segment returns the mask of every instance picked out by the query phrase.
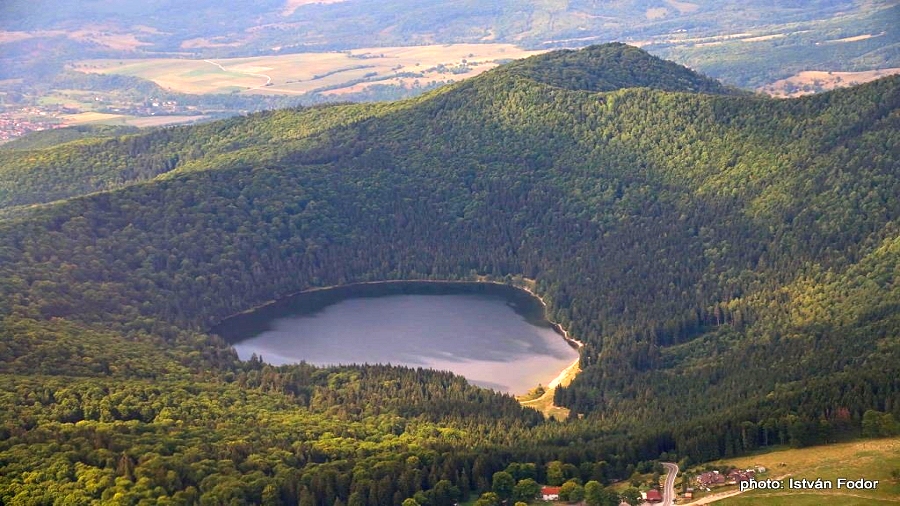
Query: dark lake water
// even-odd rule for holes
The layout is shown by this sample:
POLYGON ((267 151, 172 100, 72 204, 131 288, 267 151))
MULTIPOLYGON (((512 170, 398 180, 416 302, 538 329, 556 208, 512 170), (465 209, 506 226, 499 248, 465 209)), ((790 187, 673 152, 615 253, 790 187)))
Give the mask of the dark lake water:
POLYGON ((355 285, 300 294, 227 320, 214 330, 232 343, 242 360, 254 353, 272 365, 305 362, 318 365, 377 363, 450 370, 465 377, 472 383, 506 392, 520 394, 539 384, 546 385, 577 358, 578 354, 544 318, 543 305, 527 292, 507 286, 481 283, 409 283, 355 285))

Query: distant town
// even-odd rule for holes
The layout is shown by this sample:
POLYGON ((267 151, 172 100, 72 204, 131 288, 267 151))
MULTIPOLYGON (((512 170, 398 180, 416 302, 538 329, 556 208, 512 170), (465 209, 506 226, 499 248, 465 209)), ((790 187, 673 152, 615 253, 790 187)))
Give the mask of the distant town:
POLYGON ((63 127, 63 124, 55 121, 50 121, 54 118, 50 117, 45 121, 28 119, 22 117, 21 113, 0 112, 0 142, 5 142, 35 131, 39 131, 63 127))
POLYGON ((27 104, 16 103, 0 106, 0 143, 7 142, 32 132, 88 124, 129 125, 143 127, 189 122, 205 118, 204 113, 197 106, 180 104, 178 101, 153 98, 137 101, 130 101, 99 93, 82 92, 83 96, 55 97, 54 103, 43 103, 27 104))

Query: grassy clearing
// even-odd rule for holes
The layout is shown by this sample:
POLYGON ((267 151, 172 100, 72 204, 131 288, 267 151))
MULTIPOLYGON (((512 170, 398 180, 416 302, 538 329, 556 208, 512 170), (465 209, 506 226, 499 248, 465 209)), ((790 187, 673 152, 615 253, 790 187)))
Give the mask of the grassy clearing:
POLYGON ((686 14, 693 13, 699 10, 699 5, 695 3, 679 1, 675 0, 665 0, 665 3, 671 6, 677 10, 682 14, 686 14))
POLYGON ((63 115, 59 117, 61 121, 68 126, 73 126, 87 124, 121 124, 125 116, 116 114, 111 114, 95 112, 82 112, 82 113, 63 115))
POLYGON ((857 72, 804 71, 788 78, 779 80, 758 90, 771 96, 787 98, 800 96, 808 94, 861 84, 886 76, 900 74, 900 68, 888 68, 876 70, 857 72))
POLYGON ((137 117, 125 117, 123 124, 125 125, 138 127, 140 128, 161 126, 188 123, 203 120, 206 116, 192 115, 163 115, 159 116, 137 117))
POLYGON ((884 36, 884 32, 879 34, 866 34, 825 41, 827 43, 844 43, 855 42, 869 39, 875 37, 884 36))
POLYGON ((94 98, 104 93, 82 90, 57 89, 38 99, 38 104, 42 106, 62 106, 80 110, 82 112, 91 112, 98 108, 101 104, 94 98))
POLYGON ((202 60, 186 60, 162 58, 160 59, 125 60, 98 60, 78 63, 74 69, 82 72, 125 75, 139 77, 153 81, 164 88, 180 92, 193 94, 214 93, 227 93, 232 86, 244 89, 265 84, 266 79, 237 72, 224 71, 215 65, 202 60))
POLYGON ((785 489, 772 491, 768 490, 754 490, 730 497, 723 496, 734 491, 734 487, 728 492, 712 494, 690 504, 708 504, 712 502, 725 506, 736 505, 784 505, 827 504, 844 505, 867 504, 900 504, 900 482, 892 480, 891 471, 900 468, 900 437, 886 439, 870 440, 799 449, 789 449, 715 462, 712 465, 732 466, 742 468, 761 465, 768 469, 767 474, 758 478, 784 480, 788 478, 833 481, 836 488, 838 478, 878 480, 877 488, 873 490, 858 490, 844 489, 820 490, 788 489, 785 480, 785 489))
POLYGON ((655 8, 648 8, 645 13, 645 15, 648 20, 657 20, 665 18, 669 12, 667 8, 661 7, 655 8))
POLYGON ((434 80, 461 79, 473 76, 496 66, 500 61, 523 58, 543 51, 527 51, 510 44, 451 44, 401 47, 362 48, 344 52, 305 53, 246 58, 218 59, 208 61, 164 58, 127 60, 89 60, 80 62, 73 67, 81 72, 127 75, 149 79, 166 88, 185 93, 225 93, 235 90, 250 93, 277 94, 300 94, 328 87, 336 94, 359 90, 361 78, 372 79, 374 83, 382 83, 387 80, 409 86, 418 78, 423 84, 434 80), (442 65, 448 68, 459 68, 464 60, 467 64, 466 72, 457 74, 432 70, 442 65), (410 78, 403 73, 422 73, 422 77, 410 78), (271 78, 271 84, 266 86, 267 78, 271 78))
POLYGON ((864 497, 857 497, 849 495, 843 495, 839 496, 833 495, 826 498, 821 495, 813 494, 808 495, 798 494, 792 494, 783 496, 769 496, 762 500, 757 497, 746 497, 740 496, 723 501, 717 504, 736 506, 752 506, 760 504, 771 506, 820 506, 824 504, 832 504, 846 506, 869 506, 881 504, 889 505, 892 504, 897 504, 897 500, 879 499, 875 499, 864 497))

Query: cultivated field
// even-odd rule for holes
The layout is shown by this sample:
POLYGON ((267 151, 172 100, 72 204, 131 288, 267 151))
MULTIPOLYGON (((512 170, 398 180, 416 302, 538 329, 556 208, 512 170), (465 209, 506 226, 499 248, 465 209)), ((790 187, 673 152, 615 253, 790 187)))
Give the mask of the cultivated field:
POLYGON ((501 62, 538 54, 543 51, 527 51, 510 44, 453 44, 401 47, 364 48, 341 52, 305 53, 272 56, 209 60, 161 59, 130 59, 87 60, 78 63, 73 67, 78 71, 96 73, 129 75, 151 80, 163 87, 174 91, 194 94, 235 92, 269 94, 302 94, 317 91, 337 95, 361 90, 374 84, 392 84, 412 87, 417 82, 422 85, 435 81, 459 80, 479 74, 496 66, 501 62))
POLYGON ((67 126, 74 126, 88 124, 119 125, 123 125, 141 127, 151 127, 185 123, 197 121, 204 119, 204 116, 194 115, 175 115, 143 116, 137 116, 114 114, 95 112, 82 112, 82 113, 63 115, 59 116, 60 122, 67 126))
POLYGON ((757 479, 775 479, 784 480, 788 478, 813 480, 820 479, 836 483, 837 478, 878 480, 877 488, 873 490, 832 489, 828 490, 789 489, 785 480, 785 488, 781 490, 752 490, 735 496, 736 486, 731 486, 728 492, 713 494, 689 504, 714 504, 723 506, 766 505, 813 505, 900 504, 900 483, 890 475, 892 470, 900 469, 900 438, 869 440, 799 449, 780 450, 758 455, 725 460, 712 463, 717 466, 733 466, 739 468, 763 466, 769 471, 757 479))
POLYGON ((858 72, 837 72, 815 71, 805 71, 763 87, 759 90, 772 96, 785 98, 790 97, 795 97, 838 88, 860 84, 891 75, 900 74, 900 68, 889 68, 877 70, 858 72))

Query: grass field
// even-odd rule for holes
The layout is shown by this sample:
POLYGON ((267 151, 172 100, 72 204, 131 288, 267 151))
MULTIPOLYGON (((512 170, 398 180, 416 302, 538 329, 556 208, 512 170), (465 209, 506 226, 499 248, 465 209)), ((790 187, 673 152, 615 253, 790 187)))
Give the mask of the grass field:
POLYGON ((135 76, 153 81, 165 88, 180 92, 196 94, 209 93, 226 93, 245 89, 264 84, 265 79, 237 72, 223 71, 213 64, 200 60, 189 60, 160 58, 158 59, 124 60, 102 60, 76 64, 75 69, 80 71, 135 76))
POLYGON ((859 72, 837 72, 815 71, 804 71, 785 79, 779 80, 758 90, 777 97, 793 97, 860 84, 891 75, 900 74, 900 68, 888 68, 878 70, 859 72))
POLYGON ((165 115, 140 117, 127 115, 113 114, 94 112, 84 112, 76 114, 62 115, 59 118, 61 122, 67 126, 73 126, 89 124, 118 125, 124 125, 140 127, 152 127, 184 123, 202 120, 205 116, 191 115, 165 115))
POLYGON ((126 101, 118 99, 112 94, 108 92, 71 89, 55 89, 38 99, 38 103, 43 106, 52 106, 57 105, 76 109, 81 112, 94 112, 108 105, 121 105, 126 101))
POLYGON ((724 496, 735 493, 735 486, 727 492, 713 494, 689 504, 715 504, 724 506, 765 505, 815 505, 900 504, 900 483, 892 479, 891 471, 900 468, 900 437, 870 440, 799 449, 788 449, 750 456, 719 461, 711 464, 744 468, 761 465, 768 469, 767 475, 757 478, 784 480, 785 488, 781 490, 754 490, 730 497, 724 496), (787 477, 798 479, 833 481, 835 488, 831 490, 788 489, 787 477), (837 489, 837 478, 877 480, 879 485, 873 490, 837 489))
POLYGON ((541 51, 527 51, 510 44, 453 44, 424 46, 364 48, 341 52, 305 53, 261 57, 206 60, 195 60, 164 58, 154 59, 132 59, 88 60, 77 63, 73 68, 83 72, 128 75, 152 80, 161 86, 174 91, 193 94, 241 92, 267 94, 301 94, 327 88, 330 95, 357 91, 371 84, 399 84, 410 87, 417 79, 422 85, 432 81, 458 80, 479 74, 496 66, 502 61, 521 58, 541 53, 541 51), (416 73, 416 77, 403 76, 404 73, 416 73))

